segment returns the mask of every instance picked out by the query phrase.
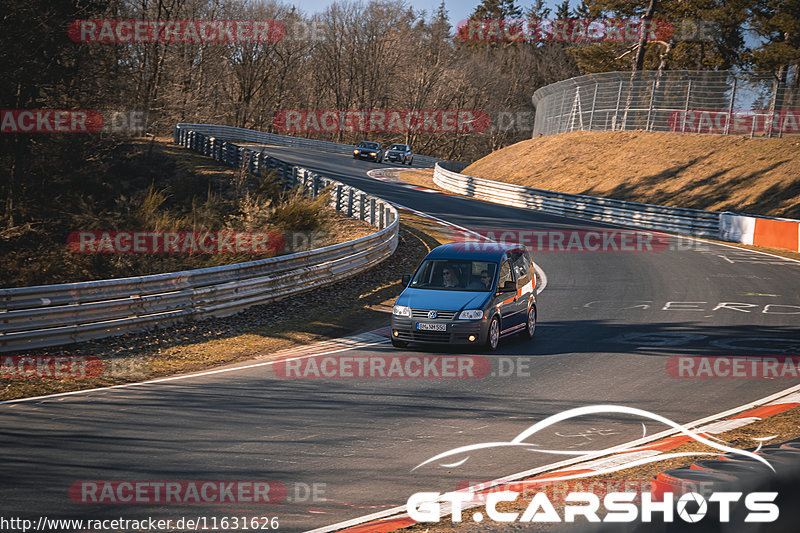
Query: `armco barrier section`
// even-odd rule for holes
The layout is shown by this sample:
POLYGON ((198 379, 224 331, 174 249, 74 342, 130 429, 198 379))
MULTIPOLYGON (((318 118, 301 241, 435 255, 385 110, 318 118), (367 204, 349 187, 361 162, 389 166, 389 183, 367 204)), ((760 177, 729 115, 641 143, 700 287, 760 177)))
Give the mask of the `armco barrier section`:
MULTIPOLYGON (((310 149, 325 152, 352 155, 354 146, 346 144, 268 133, 242 128, 220 125, 196 124, 181 123, 175 127, 175 143, 179 142, 180 132, 193 131, 222 140, 230 142, 241 142, 310 149)), ((416 166, 431 167, 443 160, 413 153, 413 161, 416 166)))
POLYGON ((778 248, 796 251, 800 251, 800 221, 789 219, 781 219, 729 213, 722 213, 720 219, 720 236, 723 240, 765 247, 778 248))
POLYGON ((398 245, 398 213, 390 204, 356 189, 287 163, 199 133, 182 129, 180 139, 182 145, 231 165, 242 165, 256 174, 273 170, 290 186, 301 186, 313 196, 330 186, 331 205, 350 216, 367 221, 380 230, 373 234, 347 242, 284 256, 224 266, 130 278, 17 288, 0 290, 0 352, 53 346, 94 339, 205 317, 229 315, 254 305, 262 304, 336 282, 367 270, 392 254, 398 245))
POLYGON ((578 218, 689 235, 719 238, 719 212, 669 207, 573 194, 554 192, 463 175, 446 169, 447 164, 436 164, 434 172, 434 182, 441 187, 456 193, 496 203, 535 210, 556 215, 578 218))

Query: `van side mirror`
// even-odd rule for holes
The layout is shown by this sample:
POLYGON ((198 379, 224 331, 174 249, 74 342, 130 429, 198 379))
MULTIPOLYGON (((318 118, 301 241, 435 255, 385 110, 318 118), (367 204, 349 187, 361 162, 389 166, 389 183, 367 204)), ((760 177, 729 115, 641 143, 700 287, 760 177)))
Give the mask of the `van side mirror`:
POLYGON ((411 275, 409 274, 403 274, 402 277, 402 282, 404 286, 406 286, 410 283, 411 279, 411 275))
POLYGON ((516 292, 516 285, 514 281, 508 280, 506 281, 505 281, 500 289, 501 294, 502 293, 509 292, 516 292))

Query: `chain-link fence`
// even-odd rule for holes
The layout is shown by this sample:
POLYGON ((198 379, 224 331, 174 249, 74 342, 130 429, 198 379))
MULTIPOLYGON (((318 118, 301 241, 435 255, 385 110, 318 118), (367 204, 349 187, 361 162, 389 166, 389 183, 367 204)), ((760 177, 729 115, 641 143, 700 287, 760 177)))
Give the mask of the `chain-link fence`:
POLYGON ((533 137, 581 130, 606 131, 636 130, 693 133, 731 134, 768 137, 800 132, 800 90, 796 68, 783 81, 768 73, 751 74, 729 71, 669 71, 611 72, 580 76, 545 86, 534 93, 533 103, 536 108, 533 137))

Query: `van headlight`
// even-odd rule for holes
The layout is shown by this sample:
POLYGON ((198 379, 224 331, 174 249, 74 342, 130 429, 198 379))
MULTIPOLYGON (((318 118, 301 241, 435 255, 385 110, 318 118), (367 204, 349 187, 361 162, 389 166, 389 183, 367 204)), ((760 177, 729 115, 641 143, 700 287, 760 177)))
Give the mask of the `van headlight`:
POLYGON ((482 319, 484 315, 482 310, 463 310, 459 315, 458 319, 466 319, 473 320, 482 319))
POLYGON ((409 307, 399 305, 395 305, 393 308, 393 315, 396 316, 401 316, 410 317, 411 315, 411 311, 409 307))

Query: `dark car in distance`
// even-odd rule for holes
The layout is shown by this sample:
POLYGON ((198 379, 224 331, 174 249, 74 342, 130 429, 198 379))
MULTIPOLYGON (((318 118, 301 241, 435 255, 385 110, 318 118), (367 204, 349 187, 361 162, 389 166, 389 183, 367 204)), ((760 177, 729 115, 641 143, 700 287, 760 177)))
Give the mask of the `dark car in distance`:
POLYGON ((353 159, 363 159, 372 160, 378 163, 382 162, 384 153, 381 145, 378 142, 360 141, 353 151, 353 159))
POLYGON ((448 243, 436 248, 425 257, 412 276, 406 275, 403 280, 406 287, 395 302, 391 322, 391 341, 395 347, 404 347, 411 343, 484 345, 490 350, 496 350, 501 338, 518 332, 527 339, 534 336, 537 313, 535 294, 536 275, 530 254, 524 246, 491 242, 448 243))
POLYGON ((391 162, 396 162, 411 165, 413 162, 413 155, 410 147, 406 144, 395 143, 389 146, 386 151, 384 157, 384 161, 391 162))

